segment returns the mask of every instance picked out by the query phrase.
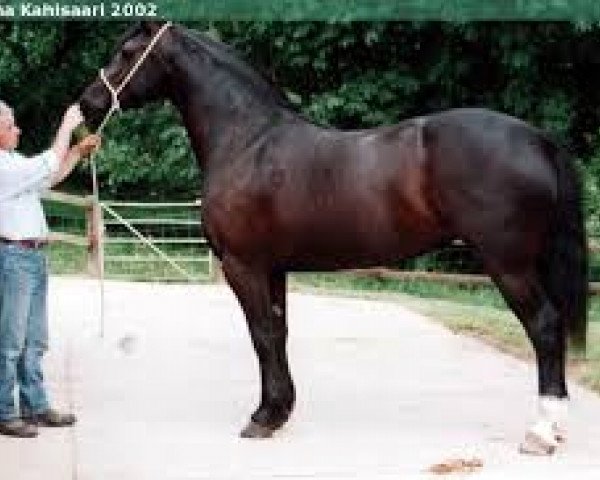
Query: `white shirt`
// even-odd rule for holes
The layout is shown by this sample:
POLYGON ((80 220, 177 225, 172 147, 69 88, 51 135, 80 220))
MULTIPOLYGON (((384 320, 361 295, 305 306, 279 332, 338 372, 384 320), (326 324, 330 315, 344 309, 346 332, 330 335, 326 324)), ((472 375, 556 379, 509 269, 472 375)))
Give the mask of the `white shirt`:
POLYGON ((41 201, 41 194, 51 187, 51 175, 59 170, 59 159, 51 149, 32 157, 26 157, 18 153, 0 150, 0 237, 13 240, 32 239, 47 239, 49 232, 41 201))

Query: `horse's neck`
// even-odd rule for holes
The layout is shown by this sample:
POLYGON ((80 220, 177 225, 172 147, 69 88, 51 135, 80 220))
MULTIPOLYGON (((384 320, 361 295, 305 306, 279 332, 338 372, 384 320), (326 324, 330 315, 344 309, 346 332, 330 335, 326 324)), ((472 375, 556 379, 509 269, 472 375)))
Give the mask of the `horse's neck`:
POLYGON ((263 103, 246 92, 233 98, 231 93, 218 88, 210 90, 199 76, 192 73, 187 64, 175 76, 177 84, 173 84, 171 99, 180 112, 201 168, 206 171, 211 163, 221 163, 229 159, 238 158, 262 134, 272 127, 288 121, 296 121, 297 117, 294 113, 272 103, 263 103))

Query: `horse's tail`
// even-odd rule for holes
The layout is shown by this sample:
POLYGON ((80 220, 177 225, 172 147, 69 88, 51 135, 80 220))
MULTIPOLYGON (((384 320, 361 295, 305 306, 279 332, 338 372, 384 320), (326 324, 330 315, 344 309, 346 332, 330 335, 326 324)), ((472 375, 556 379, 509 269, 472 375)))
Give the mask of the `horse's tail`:
POLYGON ((553 303, 558 308, 564 323, 563 328, 571 340, 571 345, 584 352, 586 343, 588 316, 588 252, 581 198, 581 185, 573 160, 563 149, 554 147, 552 151, 557 178, 557 201, 554 221, 549 233, 548 242, 542 260, 542 280, 553 303))

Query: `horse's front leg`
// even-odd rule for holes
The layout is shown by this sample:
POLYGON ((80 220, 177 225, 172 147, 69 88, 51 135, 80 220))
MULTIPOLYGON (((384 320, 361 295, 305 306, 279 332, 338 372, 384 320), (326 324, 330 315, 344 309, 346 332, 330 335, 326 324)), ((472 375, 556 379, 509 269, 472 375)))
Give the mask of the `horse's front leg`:
POLYGON ((273 273, 270 269, 244 263, 233 257, 224 256, 222 264, 224 275, 237 297, 246 317, 253 345, 259 361, 261 380, 261 401, 257 409, 252 415, 248 426, 242 430, 241 436, 247 438, 263 438, 270 437, 273 431, 279 428, 289 419, 294 403, 295 397, 294 388, 289 368, 286 351, 287 332, 286 313, 286 275, 281 272, 273 273))

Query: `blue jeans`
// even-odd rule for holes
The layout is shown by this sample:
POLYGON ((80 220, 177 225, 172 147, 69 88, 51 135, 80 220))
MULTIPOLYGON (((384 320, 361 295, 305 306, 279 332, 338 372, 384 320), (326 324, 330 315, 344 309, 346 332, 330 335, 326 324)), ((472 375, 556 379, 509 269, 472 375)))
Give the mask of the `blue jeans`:
POLYGON ((12 419, 19 416, 19 407, 15 404, 14 387, 18 386, 20 409, 21 413, 40 413, 49 407, 48 401, 44 386, 41 361, 48 344, 47 299, 47 290, 48 280, 46 255, 38 249, 27 249, 13 244, 0 244, 0 421, 12 419))

